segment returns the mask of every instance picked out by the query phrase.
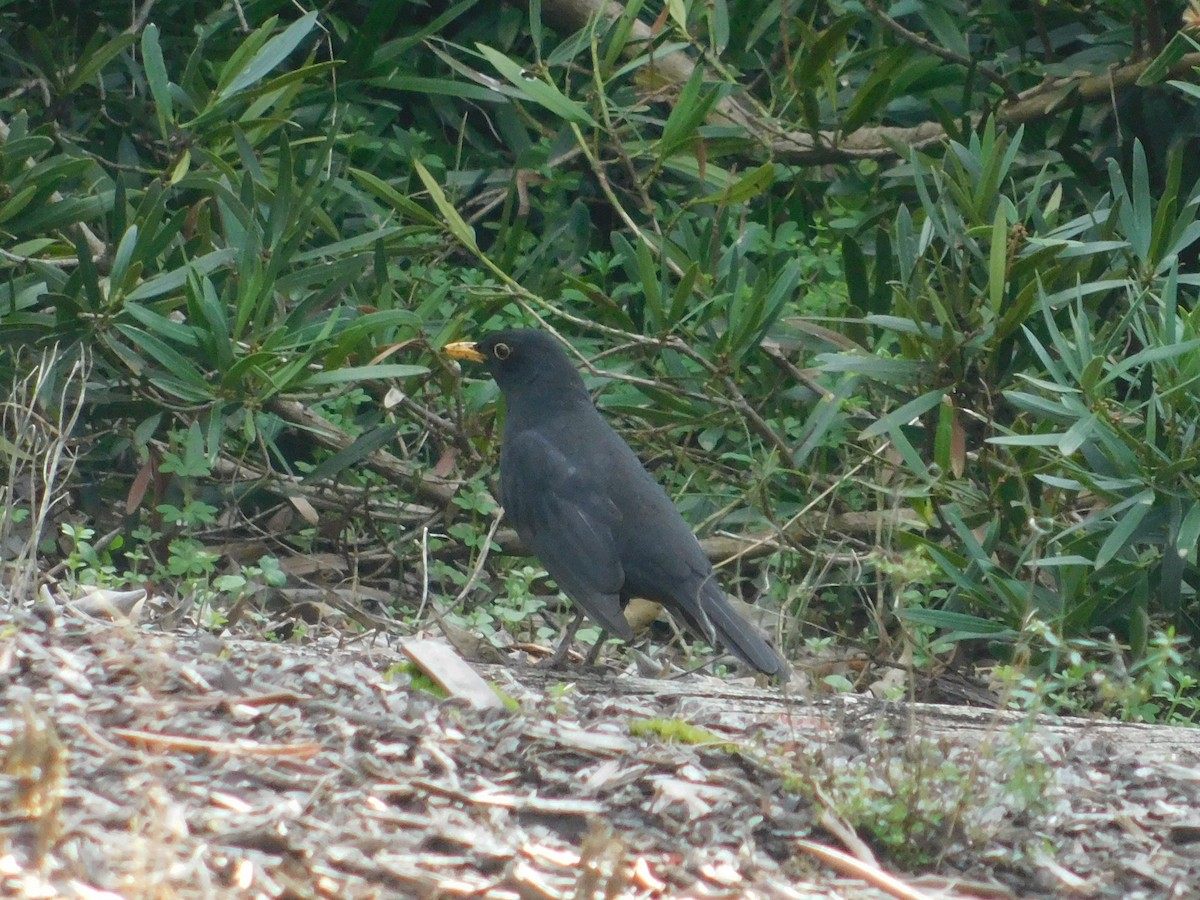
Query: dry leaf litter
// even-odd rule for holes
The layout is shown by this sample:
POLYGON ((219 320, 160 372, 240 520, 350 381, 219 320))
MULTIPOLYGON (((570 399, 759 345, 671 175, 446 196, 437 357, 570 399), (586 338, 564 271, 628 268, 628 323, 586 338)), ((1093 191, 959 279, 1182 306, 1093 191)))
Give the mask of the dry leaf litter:
POLYGON ((417 687, 402 655, 384 646, 266 643, 8 612, 0 615, 0 895, 19 897, 468 897, 525 900, 634 897, 787 898, 951 897, 1198 897, 1200 880, 1200 742, 1154 754, 1089 738, 1039 740, 998 729, 983 752, 975 742, 926 744, 974 780, 978 809, 953 812, 928 877, 907 876, 891 893, 819 862, 802 842, 849 850, 864 834, 846 824, 828 793, 847 778, 887 780, 887 760, 915 738, 855 711, 698 677, 672 682, 586 677, 509 667, 477 667, 517 708, 482 712, 417 687), (1015 768, 996 749, 1012 745, 1046 775, 1033 797, 998 781, 1015 768), (686 744, 636 726, 656 721, 706 728, 716 740, 686 744))

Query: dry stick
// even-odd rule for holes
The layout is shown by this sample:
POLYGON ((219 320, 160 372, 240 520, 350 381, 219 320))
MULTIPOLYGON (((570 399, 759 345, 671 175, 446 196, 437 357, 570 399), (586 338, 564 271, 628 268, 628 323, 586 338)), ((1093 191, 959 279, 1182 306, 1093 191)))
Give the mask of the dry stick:
POLYGON ((421 531, 421 561, 422 589, 421 598, 415 618, 420 621, 429 599, 429 568, 428 564, 429 558, 428 541, 429 529, 426 525, 421 531))
POLYGON ((142 29, 151 12, 156 0, 145 0, 133 18, 130 25, 125 31, 126 34, 138 34, 142 29))
MULTIPOLYGON (((643 212, 648 215, 650 224, 661 242, 663 236, 658 221, 654 214, 654 204, 623 142, 614 141, 614 150, 624 166, 630 181, 638 193, 641 200, 643 212)), ((593 83, 595 88, 595 94, 605 128, 609 134, 615 133, 605 91, 600 74, 603 69, 598 54, 598 46, 594 34, 590 45, 592 60, 593 83)))
POLYGON ((456 607, 463 601, 476 582, 488 557, 492 541, 499 526, 503 513, 502 507, 497 507, 493 516, 493 520, 476 562, 466 582, 452 602, 451 606, 456 607))
POLYGON ((69 258, 49 259, 37 257, 20 256, 0 247, 0 257, 17 264, 24 264, 36 261, 42 264, 62 269, 71 268, 78 265, 78 258, 69 258))
MULTIPOLYGON (((532 307, 530 300, 549 306, 550 305, 526 291, 516 296, 515 301, 522 311, 534 318, 544 329, 555 336, 580 362, 592 374, 605 376, 615 381, 653 389, 661 389, 663 385, 653 380, 624 374, 601 370, 567 341, 558 330, 532 307)), ((560 318, 589 330, 616 337, 636 346, 649 347, 660 350, 667 346, 664 340, 642 336, 576 316, 564 310, 554 309, 554 314, 560 318)), ((711 395, 673 389, 676 395, 702 401, 710 401, 714 399, 711 395)))
POLYGON ((430 428, 448 436, 458 450, 463 452, 470 459, 477 462, 481 461, 481 456, 462 429, 456 423, 442 417, 427 407, 413 400, 405 394, 400 398, 399 405, 406 411, 419 418, 430 428))
MULTIPOLYGON (((427 605, 445 638, 458 650, 458 645, 442 615, 442 611, 429 595, 428 562, 429 557, 428 546, 428 528, 422 530, 422 598, 418 613, 418 619, 427 605)), ((456 608, 465 598, 477 581, 489 554, 492 541, 498 529, 503 513, 503 509, 498 506, 493 516, 493 521, 475 564, 462 588, 450 604, 450 608, 456 608)), ((492 649, 492 645, 481 639, 480 643, 492 649)))
POLYGON ((839 839, 852 853, 855 859, 865 865, 878 868, 878 863, 872 851, 858 836, 854 829, 834 812, 833 803, 819 785, 813 784, 812 788, 820 804, 821 810, 819 821, 822 827, 839 839))
POLYGON ((205 697, 188 700, 185 705, 189 707, 203 707, 227 705, 231 707, 238 706, 256 707, 306 703, 314 700, 313 696, 294 692, 289 690, 279 690, 258 694, 236 695, 225 695, 214 697, 205 697))
MULTIPOLYGON (((744 416, 752 425, 756 433, 779 451, 785 459, 790 458, 791 452, 785 440, 771 429, 768 423, 759 416, 730 378, 719 370, 716 366, 679 338, 656 339, 634 334, 577 317, 561 310, 554 310, 557 315, 574 323, 617 336, 637 345, 673 349, 696 362, 719 380, 730 396, 726 398, 717 398, 688 391, 679 392, 680 396, 709 401, 725 399, 725 405, 744 416)), ((535 318, 549 331, 569 346, 562 336, 533 309, 525 297, 517 297, 518 305, 535 318)), ((654 389, 661 389, 661 385, 656 381, 612 373, 605 373, 616 380, 654 389)), ((589 371, 594 373, 598 371, 591 362, 580 356, 589 371)))
POLYGON ((870 462, 874 461, 879 450, 858 463, 835 482, 822 491, 774 532, 761 538, 749 543, 743 548, 714 564, 714 568, 721 568, 740 559, 760 546, 782 539, 786 544, 788 530, 851 477, 870 462))
MULTIPOLYGON (((707 401, 724 401, 723 405, 743 415, 751 424, 756 433, 779 451, 785 459, 790 459, 791 451, 785 440, 771 429, 768 423, 759 416, 730 378, 719 371, 717 367, 683 341, 676 338, 661 339, 644 337, 577 317, 561 310, 554 310, 558 316, 574 323, 612 335, 619 336, 633 344, 673 349, 699 364, 720 381, 730 396, 726 398, 703 395, 688 391, 676 392, 681 396, 707 401)), ((517 298, 518 305, 564 343, 570 346, 562 337, 528 302, 527 296, 517 298)), ((661 384, 652 380, 614 373, 605 373, 609 378, 653 389, 661 389, 661 384)), ((599 371, 589 360, 577 354, 592 374, 599 371)))
POLYGON ((785 460, 791 460, 791 450, 786 441, 772 429, 769 425, 753 408, 731 378, 705 357, 679 338, 672 337, 665 340, 665 345, 690 358, 719 380, 729 396, 731 406, 749 421, 754 430, 765 440, 777 449, 785 460))
MULTIPOLYGON (((714 123, 739 125, 767 148, 775 161, 798 164, 835 163, 858 159, 881 159, 895 156, 895 145, 919 150, 947 139, 945 131, 938 122, 925 122, 912 127, 877 126, 842 135, 829 131, 814 134, 785 127, 751 95, 729 95, 718 101, 710 117, 714 123)), ((1048 81, 1026 91, 998 107, 996 116, 1004 122, 1025 123, 1052 114, 1063 99, 1073 92, 1091 103, 1107 98, 1111 87, 1120 90, 1132 86, 1152 60, 1143 60, 1111 70, 1111 86, 1108 75, 1088 75, 1048 81)), ((605 23, 621 18, 627 10, 614 0, 563 0, 545 5, 543 11, 570 31, 580 30, 596 18, 605 23)), ((683 50, 655 57, 655 71, 677 84, 686 84, 697 65, 683 50)), ((643 45, 651 45, 657 37, 648 25, 635 17, 630 24, 630 39, 627 54, 643 52, 643 45)), ((1200 53, 1190 53, 1169 67, 1170 77, 1194 79, 1193 69, 1200 64, 1200 53)), ((1013 96, 1011 89, 1001 75, 980 68, 982 74, 1013 96)), ((929 51, 944 57, 944 49, 933 47, 929 51)), ((925 41, 918 35, 912 35, 918 41, 925 41)))
POLYGON ((114 728, 109 733, 130 743, 186 752, 204 752, 237 756, 264 757, 295 757, 305 759, 313 757, 323 750, 322 745, 313 741, 294 744, 270 744, 249 740, 221 741, 175 735, 170 735, 130 729, 114 728))
POLYGON ((829 846, 806 840, 797 840, 796 846, 815 857, 828 866, 843 874, 858 878, 900 900, 932 900, 930 895, 915 888, 874 865, 867 864, 844 852, 829 846))
MULTIPOLYGON (((67 482, 74 469, 75 460, 68 449, 69 438, 74 431, 84 405, 91 358, 85 353, 71 365, 65 374, 58 399, 56 422, 48 420, 38 415, 34 401, 48 381, 51 366, 50 357, 57 355, 57 345, 42 352, 36 369, 17 385, 17 402, 28 390, 28 402, 24 407, 12 406, 13 412, 18 415, 25 441, 37 442, 33 448, 35 457, 40 457, 40 478, 29 472, 32 491, 33 507, 31 536, 20 551, 17 571, 29 575, 28 590, 40 581, 44 587, 51 575, 41 576, 23 566, 27 552, 29 562, 37 563, 39 555, 39 546, 54 507, 58 506, 62 498, 60 485, 67 482), (71 394, 76 381, 78 385, 77 395, 72 399, 71 394)), ((54 571, 60 571, 64 564, 60 563, 54 571)))
MULTIPOLYGON (((1133 86, 1153 60, 1142 60, 1125 66, 1113 67, 1100 74, 1049 80, 1021 94, 1018 99, 998 107, 997 118, 1006 123, 1023 123, 1045 117, 1056 111, 1072 94, 1076 94, 1085 102, 1107 101, 1116 92, 1133 86)), ((1168 68, 1168 73, 1172 78, 1195 80, 1195 68, 1200 66, 1200 53, 1188 53, 1168 68)))
MULTIPOLYGON (((457 491, 457 484, 422 473, 411 464, 382 449, 376 449, 362 461, 366 467, 391 481, 414 488, 416 494, 426 500, 444 505, 449 503, 457 491)), ((353 443, 353 438, 299 402, 275 397, 267 405, 268 409, 288 422, 302 428, 320 446, 337 451, 344 450, 353 443)))
MULTIPOLYGON (((228 477, 231 483, 235 481, 251 482, 281 494, 289 503, 294 498, 301 498, 318 509, 345 511, 348 505, 347 497, 353 498, 355 507, 365 506, 375 518, 382 518, 388 522, 411 527, 419 520, 431 518, 437 514, 435 507, 412 503, 376 503, 373 509, 369 499, 370 489, 340 484, 336 488, 341 499, 331 499, 329 489, 323 484, 305 483, 302 476, 296 476, 270 469, 258 469, 220 454, 212 467, 215 475, 228 477)), ((272 507, 261 518, 272 513, 276 507, 272 507)), ((265 535, 271 534, 265 531, 259 532, 265 535)))
POLYGON ((808 370, 802 369, 795 365, 778 346, 773 345, 769 340, 764 340, 760 348, 789 378, 798 383, 802 383, 820 397, 827 400, 832 400, 835 396, 834 392, 820 384, 813 373, 817 370, 808 370))
MULTIPOLYGON (((718 100, 709 116, 710 124, 739 126, 773 160, 793 164, 818 164, 843 162, 857 159, 890 158, 896 155, 893 145, 921 148, 945 139, 945 132, 939 123, 923 123, 914 127, 878 127, 843 136, 833 131, 813 133, 783 126, 754 96, 743 93, 725 96, 718 100)), ((626 15, 625 6, 612 0, 560 0, 543 6, 543 13, 570 32, 577 31, 596 21, 604 25, 626 15)), ((654 72, 676 85, 686 85, 698 66, 686 52, 678 51, 654 56, 654 72)), ((628 57, 651 50, 658 36, 651 27, 635 16, 629 23, 629 41, 624 53, 628 57)), ((722 71, 718 63, 712 67, 722 71)))
MULTIPOLYGON (((603 192, 611 205, 625 224, 652 253, 661 256, 661 248, 647 236, 626 211, 616 196, 598 159, 587 148, 585 139, 577 125, 572 124, 571 128, 581 149, 591 168, 603 192)), ((668 266, 676 277, 682 278, 684 274, 683 268, 669 258, 665 258, 668 266)))

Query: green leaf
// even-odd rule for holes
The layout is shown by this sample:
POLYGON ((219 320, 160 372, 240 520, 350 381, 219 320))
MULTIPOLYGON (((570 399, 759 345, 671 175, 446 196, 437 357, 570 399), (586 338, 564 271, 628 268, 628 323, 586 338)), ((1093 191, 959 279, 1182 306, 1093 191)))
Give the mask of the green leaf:
POLYGON ((914 624, 944 629, 955 632, 955 640, 982 639, 1014 639, 1019 635, 1009 626, 973 615, 951 611, 919 608, 897 608, 894 613, 898 619, 914 624))
POLYGON ((850 135, 861 127, 884 106, 889 99, 893 88, 889 81, 872 79, 856 94, 840 124, 840 132, 850 135))
POLYGON ((1055 568, 1073 566, 1092 566, 1092 559, 1079 555, 1063 555, 1059 556, 1050 556, 1035 560, 1029 560, 1025 564, 1028 568, 1055 568))
MULTIPOLYGON (((895 89, 893 77, 896 72, 909 58, 909 50, 900 48, 889 53, 876 65, 871 73, 856 92, 838 128, 844 134, 852 133, 878 112, 891 98, 895 89)), ((919 186, 923 179, 917 179, 919 186)))
POLYGON ((666 6, 671 17, 679 29, 684 31, 688 31, 688 22, 687 9, 684 4, 683 0, 666 0, 666 6))
POLYGON ((883 358, 859 352, 818 354, 816 360, 822 370, 832 373, 845 372, 857 374, 891 385, 905 385, 919 382, 928 371, 928 366, 921 361, 883 358))
POLYGON ((287 57, 311 31, 317 20, 318 12, 314 10, 307 13, 282 32, 268 40, 246 65, 238 71, 218 94, 217 100, 221 102, 244 90, 259 81, 287 57))
POLYGON ((1197 563, 1198 542, 1200 542, 1200 502, 1193 502, 1184 516, 1176 536, 1175 550, 1179 557, 1188 561, 1194 567, 1197 563))
POLYGON ((467 82, 397 73, 383 77, 367 79, 365 83, 372 86, 397 91, 410 92, 421 97, 436 95, 454 97, 478 102, 493 103, 503 102, 504 96, 489 88, 467 82))
POLYGON ((1137 87, 1149 87, 1163 81, 1170 73, 1172 67, 1186 56, 1195 47, 1194 42, 1190 41, 1186 31, 1181 30, 1176 33, 1159 54, 1141 73, 1136 81, 1137 87))
POLYGON ((231 247, 213 251, 176 269, 165 272, 147 280, 126 295, 126 301, 137 301, 151 299, 178 289, 186 282, 190 271, 202 276, 207 275, 219 267, 235 261, 238 249, 231 247))
POLYGON ((399 425, 389 424, 376 427, 364 433, 355 439, 353 443, 334 454, 320 463, 304 476, 303 483, 310 483, 333 476, 356 465, 377 450, 391 443, 400 429, 399 425))
POLYGON ((701 273, 699 264, 693 261, 684 272, 675 289, 664 326, 666 330, 674 329, 683 319, 687 311, 688 301, 691 297, 701 273))
POLYGON ((168 138, 170 131, 170 125, 174 122, 173 104, 170 92, 168 77, 159 41, 159 32, 157 26, 152 23, 145 27, 142 38, 142 56, 147 79, 156 108, 155 110, 161 137, 168 138))
POLYGON ((993 312, 998 313, 1002 310, 1006 280, 1007 248, 1007 232, 1006 219, 1002 205, 997 205, 992 230, 989 264, 989 299, 993 312))
POLYGON ((227 371, 234 361, 234 350, 226 306, 218 299, 215 288, 209 279, 193 275, 189 279, 187 294, 189 321, 196 325, 198 337, 202 338, 206 352, 211 356, 211 364, 220 371, 227 371))
POLYGON ((677 100, 672 107, 656 150, 657 159, 664 159, 692 142, 700 126, 719 97, 719 91, 711 88, 704 91, 704 67, 697 66, 683 87, 677 100))
POLYGON ((81 62, 76 69, 65 87, 66 93, 72 93, 93 80, 105 66, 137 40, 135 34, 128 32, 123 32, 105 44, 81 62))
POLYGON ((861 432, 860 437, 866 439, 897 430, 937 406, 947 394, 947 389, 943 388, 926 393, 903 405, 875 422, 861 432))
POLYGON ((408 218, 423 225, 440 226, 441 222, 427 210, 397 190, 374 174, 361 169, 350 167, 349 173, 380 199, 397 209, 408 218))
POLYGON ((39 193, 43 191, 43 187, 39 184, 35 183, 25 186, 0 207, 0 224, 20 214, 39 193))
POLYGON ((773 326, 788 304, 794 300, 794 294, 803 274, 803 268, 798 260, 793 259, 785 264, 767 290, 763 302, 763 308, 754 326, 756 331, 746 343, 747 348, 757 347, 761 343, 769 329, 773 326))
POLYGON ((1200 338, 1184 341, 1171 345, 1149 347, 1125 359, 1119 364, 1106 371, 1104 379, 1099 383, 1106 385, 1124 377, 1126 373, 1148 364, 1188 356, 1200 348, 1200 338))
MULTIPOLYGON (((280 359, 279 354, 274 352, 252 352, 234 360, 232 364, 221 372, 221 387, 236 393, 244 388, 241 384, 243 379, 253 375, 258 383, 273 383, 267 373, 277 366, 280 359)), ((257 402, 262 402, 262 398, 254 385, 248 388, 253 391, 257 402)))
POLYGON ((116 287, 121 285, 134 253, 138 242, 139 231, 137 225, 132 225, 122 237, 113 258, 110 275, 110 283, 116 287))
POLYGON ((27 233, 47 232, 81 222, 87 222, 95 219, 110 211, 114 194, 111 189, 92 196, 79 198, 65 198, 56 202, 48 202, 35 207, 20 220, 20 228, 27 233))
POLYGON ((833 395, 823 395, 811 409, 801 431, 802 439, 793 452, 791 461, 793 465, 799 468, 804 466, 813 453, 824 448, 826 444, 826 437, 835 426, 846 427, 846 417, 843 410, 845 401, 854 394, 857 383, 855 378, 843 379, 833 395))
POLYGON ((526 98, 569 122, 596 127, 596 123, 583 106, 561 93, 556 86, 535 76, 500 52, 483 44, 477 44, 477 49, 494 67, 509 82, 526 98))
POLYGON ((731 205, 743 203, 760 195, 770 188, 775 179, 775 168, 773 164, 767 163, 750 170, 736 181, 721 190, 709 194, 696 200, 690 201, 691 205, 702 204, 710 204, 731 205))
POLYGON ((1086 443, 1091 436, 1099 421, 1097 416, 1093 413, 1084 418, 1080 419, 1070 426, 1067 432, 1061 436, 1058 446, 1059 451, 1066 456, 1070 456, 1086 443))
POLYGON ((1169 80, 1168 84, 1195 99, 1200 100, 1200 86, 1186 82, 1177 80, 1169 80))
POLYGON ((972 53, 963 32, 963 24, 960 18, 951 15, 947 9, 935 3, 920 3, 916 5, 917 15, 927 24, 941 46, 953 52, 963 59, 971 59, 972 53))
POLYGON ((338 345, 349 346, 367 337, 371 337, 377 340, 383 335, 387 335, 395 329, 406 328, 418 331, 424 323, 421 317, 412 310, 404 309, 372 311, 352 321, 337 335, 338 345))
POLYGON ((1122 514, 1097 553, 1094 564, 1095 569, 1100 569, 1114 558, 1129 542, 1137 528, 1152 509, 1155 495, 1153 489, 1147 489, 1114 508, 1113 512, 1123 510, 1122 514))
POLYGON ((813 84, 817 79, 820 69, 828 63, 842 46, 847 35, 860 21, 858 16, 847 15, 834 21, 810 46, 806 47, 796 74, 796 83, 803 85, 813 84))
POLYGON ((957 414, 952 397, 946 393, 941 399, 939 410, 934 443, 934 456, 936 464, 947 474, 954 473, 954 438, 957 425, 957 414))
POLYGON ((396 364, 381 364, 341 368, 336 370, 316 373, 305 381, 307 385, 315 386, 372 380, 380 380, 388 378, 407 378, 428 373, 428 367, 420 365, 396 364))
POLYGON ((643 296, 653 330, 660 333, 665 327, 660 279, 661 279, 660 269, 655 263, 648 247, 644 243, 638 242, 635 252, 643 296))
POLYGON ((1005 446, 1033 446, 1056 447, 1060 444, 1063 434, 1032 434, 1030 435, 1019 435, 988 437, 985 442, 991 444, 1005 446))
POLYGON ((452 235, 465 247, 477 255, 483 256, 476 242, 474 231, 462 218, 444 194, 441 187, 421 162, 413 159, 413 167, 441 214, 452 235))
POLYGON ((121 323, 116 323, 115 328, 127 337, 139 351, 143 351, 162 366, 170 375, 172 379, 182 382, 201 395, 211 397, 210 385, 198 369, 187 359, 163 341, 141 329, 121 323))

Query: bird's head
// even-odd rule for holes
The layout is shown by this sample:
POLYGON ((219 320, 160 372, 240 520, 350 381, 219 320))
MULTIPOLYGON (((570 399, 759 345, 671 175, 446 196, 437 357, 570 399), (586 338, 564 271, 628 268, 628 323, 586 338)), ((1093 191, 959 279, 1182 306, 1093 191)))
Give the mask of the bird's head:
POLYGON ((550 402, 567 397, 588 397, 583 381, 559 343, 548 333, 529 329, 516 329, 495 332, 477 342, 463 341, 446 345, 445 351, 451 358, 483 363, 510 402, 518 395, 535 395, 539 401, 550 402))

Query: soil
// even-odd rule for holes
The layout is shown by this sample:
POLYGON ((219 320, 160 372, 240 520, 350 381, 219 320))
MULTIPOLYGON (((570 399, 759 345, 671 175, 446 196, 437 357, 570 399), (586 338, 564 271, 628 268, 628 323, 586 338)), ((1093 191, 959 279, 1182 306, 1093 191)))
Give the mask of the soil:
POLYGON ((0 895, 20 897, 409 897, 556 898, 675 897, 1198 897, 1200 880, 1200 731, 1119 725, 918 704, 884 704, 852 697, 815 699, 699 675, 670 681, 511 665, 473 666, 506 700, 499 710, 441 694, 404 654, 381 643, 340 644, 335 638, 282 644, 10 611, 0 614, 0 895))

